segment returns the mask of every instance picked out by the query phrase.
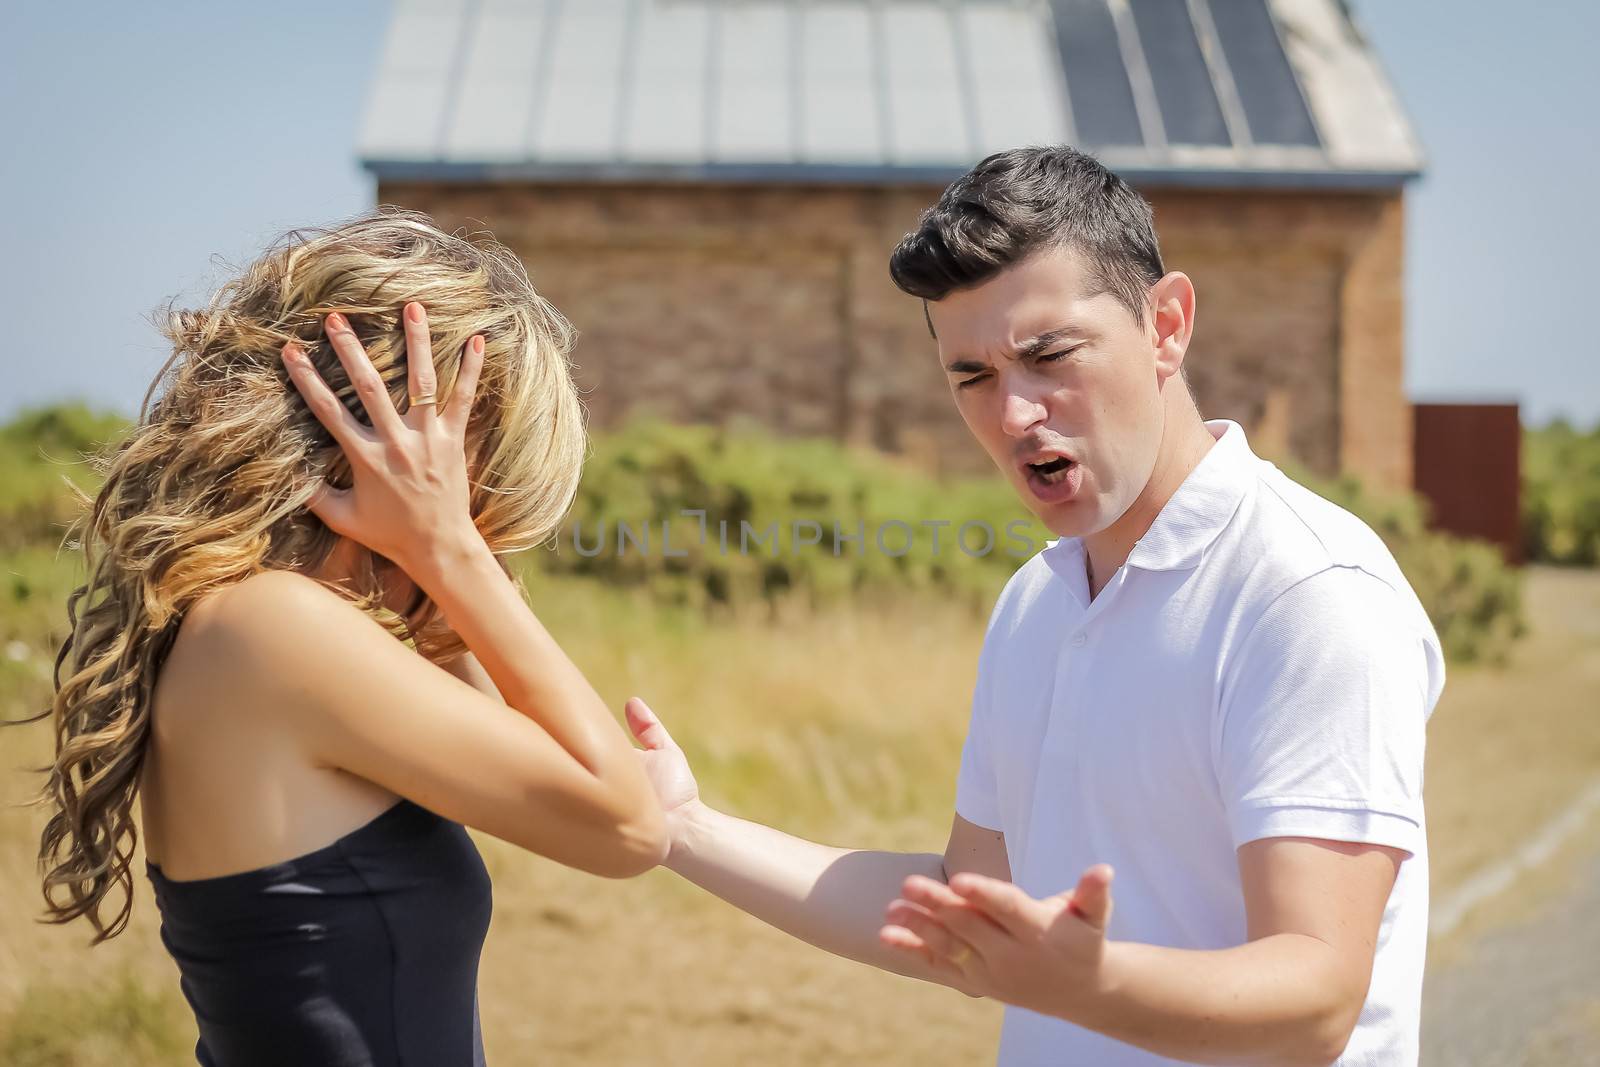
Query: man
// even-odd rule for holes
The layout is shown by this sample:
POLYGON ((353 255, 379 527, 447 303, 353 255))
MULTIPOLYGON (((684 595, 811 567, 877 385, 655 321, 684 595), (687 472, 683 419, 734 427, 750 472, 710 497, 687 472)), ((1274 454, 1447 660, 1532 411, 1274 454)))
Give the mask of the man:
POLYGON ((1424 726, 1443 685, 1443 662, 1431 624, 1389 553, 1368 527, 1253 456, 1239 425, 1201 420, 1181 372, 1196 320, 1196 291, 1186 275, 1164 271, 1147 202, 1093 159, 1060 146, 1001 152, 956 181, 893 253, 890 270, 899 287, 922 300, 953 395, 967 426, 1057 539, 1020 569, 999 598, 982 651, 949 842, 942 856, 828 849, 712 810, 700 802, 688 765, 657 717, 637 698, 626 709, 672 828, 669 868, 745 910, 826 950, 1008 1003, 999 1056, 1002 1067, 1168 1063, 1414 1065, 1428 905, 1422 792, 1424 726))

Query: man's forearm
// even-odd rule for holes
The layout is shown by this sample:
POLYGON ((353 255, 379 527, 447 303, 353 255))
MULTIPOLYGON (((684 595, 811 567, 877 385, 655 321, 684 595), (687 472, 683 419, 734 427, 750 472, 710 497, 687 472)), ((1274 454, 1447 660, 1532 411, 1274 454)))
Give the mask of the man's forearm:
POLYGON ((697 805, 685 818, 666 865, 685 878, 744 911, 796 937, 831 952, 901 974, 933 981, 941 980, 915 960, 884 947, 877 939, 887 905, 899 896, 902 882, 913 873, 944 880, 943 858, 939 855, 839 849, 810 842, 697 805))
POLYGON ((1278 1065, 1327 1065, 1342 1052, 1365 997, 1365 986, 1357 990, 1340 970, 1332 948, 1320 941, 1300 934, 1277 934, 1231 949, 1211 951, 1180 950, 1127 942, 1110 942, 1106 947, 1104 990, 1076 1002, 1062 1005, 1059 1015, 1118 1039, 1185 1062, 1278 1065))

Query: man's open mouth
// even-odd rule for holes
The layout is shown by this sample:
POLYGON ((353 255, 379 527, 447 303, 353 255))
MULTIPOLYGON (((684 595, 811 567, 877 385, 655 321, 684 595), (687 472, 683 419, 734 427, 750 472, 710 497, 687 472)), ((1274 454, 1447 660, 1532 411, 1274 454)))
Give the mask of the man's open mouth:
POLYGON ((1026 469, 1046 484, 1055 484, 1064 479, 1074 464, 1072 460, 1065 457, 1054 457, 1049 459, 1025 464, 1026 469))

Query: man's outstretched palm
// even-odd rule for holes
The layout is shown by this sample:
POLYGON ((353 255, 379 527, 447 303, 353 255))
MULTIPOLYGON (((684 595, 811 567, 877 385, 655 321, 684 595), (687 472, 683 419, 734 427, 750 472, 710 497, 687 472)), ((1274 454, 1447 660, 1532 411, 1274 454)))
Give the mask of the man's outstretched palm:
POLYGON ((643 747, 639 754, 648 778, 668 819, 669 829, 676 843, 679 822, 699 801, 698 786, 684 753, 655 714, 641 698, 633 697, 625 704, 625 713, 630 730, 643 747))

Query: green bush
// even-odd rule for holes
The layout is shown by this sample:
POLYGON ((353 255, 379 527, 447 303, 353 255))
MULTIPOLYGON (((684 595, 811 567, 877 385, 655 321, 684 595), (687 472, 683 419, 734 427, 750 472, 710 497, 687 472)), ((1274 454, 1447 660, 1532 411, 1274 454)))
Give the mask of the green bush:
MULTIPOLYGON (((553 549, 536 557, 544 569, 645 588, 671 601, 711 606, 754 600, 776 601, 799 595, 816 604, 840 598, 932 592, 985 610, 1007 576, 1050 537, 999 477, 945 483, 876 454, 857 452, 830 441, 780 440, 755 432, 643 422, 598 436, 574 508, 553 549), (952 543, 955 532, 972 521, 998 533, 992 552, 970 553, 952 543), (874 534, 896 520, 915 529, 908 553, 896 557, 878 549, 874 534), (758 530, 777 527, 781 542, 775 555, 754 542, 740 551, 741 523, 758 530), (796 546, 794 523, 815 522, 816 545, 796 546), (834 543, 834 522, 848 532, 864 527, 865 543, 834 543), (944 520, 939 552, 923 519, 944 520), (692 508, 705 511, 705 537, 698 521, 684 516, 692 508), (661 541, 663 525, 670 531, 671 557, 661 541), (622 523, 636 536, 619 538, 622 523), (649 545, 637 534, 647 525, 649 545)), ((1295 471, 1292 476, 1362 518, 1384 537, 1433 620, 1448 656, 1457 661, 1502 660, 1524 628, 1520 577, 1491 546, 1430 532, 1418 496, 1368 492, 1352 479, 1323 480, 1295 471)), ((898 550, 902 531, 891 530, 887 545, 898 550)))
POLYGON ((1427 529, 1425 504, 1416 494, 1371 492, 1351 477, 1328 481, 1293 470, 1291 477, 1353 513, 1374 529, 1387 544, 1433 622, 1447 657, 1457 662, 1487 661, 1501 663, 1526 629, 1520 572, 1506 565, 1498 549, 1486 543, 1436 533, 1427 529))
POLYGON ((893 597, 906 592, 941 594, 985 610, 1007 577, 1051 536, 998 478, 942 482, 881 455, 856 451, 831 441, 778 439, 752 431, 641 421, 597 437, 574 507, 553 548, 536 558, 548 570, 644 587, 671 601, 711 607, 800 597, 817 606, 843 597, 893 597))
MULTIPOLYGON (((572 512, 553 546, 530 555, 523 565, 640 589, 656 599, 703 607, 800 600, 817 608, 843 599, 891 599, 907 594, 934 596, 985 612, 1005 579, 1050 537, 997 476, 944 482, 892 459, 823 440, 779 440, 752 430, 639 422, 598 435, 572 512), (632 536, 618 543, 623 524, 632 536), (703 509, 703 520, 683 513, 703 509)), ((1360 516, 1387 541, 1434 621, 1453 660, 1501 660, 1523 628, 1520 580, 1488 546, 1429 532, 1417 497, 1368 493, 1352 480, 1326 481, 1291 472, 1297 479, 1360 516)), ((30 411, 0 429, 0 552, 19 558, 55 548, 76 512, 65 480, 92 489, 96 476, 82 458, 125 430, 126 421, 75 406, 30 411)), ((1600 505, 1594 492, 1600 437, 1556 426, 1529 452, 1530 508, 1545 549, 1534 558, 1591 563, 1600 547, 1600 505), (1567 475, 1588 469, 1587 481, 1567 475)), ((36 610, 31 571, 14 568, 8 614, 36 610)))
POLYGON ((67 484, 69 480, 86 489, 97 482, 87 458, 125 431, 129 423, 119 416, 95 413, 80 404, 29 410, 0 428, 0 550, 58 543, 79 511, 67 484))
POLYGON ((1545 427, 1524 433, 1522 518, 1525 552, 1529 560, 1568 565, 1594 566, 1600 563, 1600 424, 1586 433, 1559 419, 1545 427))

